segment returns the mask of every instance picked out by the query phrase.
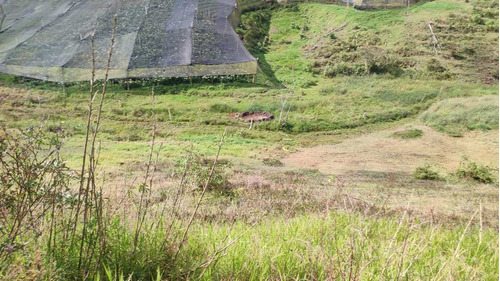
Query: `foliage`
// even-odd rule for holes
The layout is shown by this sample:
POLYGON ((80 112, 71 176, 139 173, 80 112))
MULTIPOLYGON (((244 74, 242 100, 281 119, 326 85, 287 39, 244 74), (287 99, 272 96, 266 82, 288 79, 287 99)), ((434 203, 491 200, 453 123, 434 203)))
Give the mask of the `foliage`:
POLYGON ((466 157, 464 156, 456 173, 458 177, 463 179, 477 181, 477 182, 489 184, 497 182, 497 177, 495 175, 496 170, 490 167, 471 161, 466 157))
POLYGON ((306 53, 307 59, 312 61, 312 71, 330 77, 341 75, 357 75, 382 74, 396 77, 405 76, 445 80, 457 78, 484 81, 490 83, 498 83, 495 78, 495 72, 498 67, 498 61, 487 55, 498 48, 498 40, 490 40, 491 37, 497 38, 498 22, 497 1, 488 6, 478 2, 473 5, 444 1, 433 3, 421 3, 409 7, 407 13, 402 13, 399 9, 371 12, 351 10, 347 12, 342 7, 313 4, 305 4, 299 7, 303 14, 301 23, 295 21, 295 25, 307 24, 310 28, 308 32, 299 34, 301 39, 307 38, 308 42, 302 48, 306 53), (432 42, 428 25, 429 21, 439 43, 432 42), (311 23, 328 23, 329 24, 312 26, 311 23), (478 74, 476 68, 486 69, 478 74), (458 59, 465 63, 457 63, 458 59))
POLYGON ((32 128, 18 133, 10 133, 4 129, 0 129, 0 210, 1 214, 0 237, 0 260, 4 259, 13 253, 23 249, 30 241, 24 238, 37 234, 39 231, 38 227, 48 214, 54 215, 55 207, 60 208, 71 203, 74 199, 69 191, 68 187, 71 176, 68 169, 60 156, 60 150, 63 143, 62 134, 47 134, 40 128, 32 128))
POLYGON ((442 178, 437 171, 436 172, 430 164, 426 164, 424 165, 416 168, 412 175, 415 179, 424 180, 441 180, 442 178))
MULTIPOLYGON (((433 1, 410 6, 408 18, 402 10, 364 11, 346 10, 341 6, 304 3, 243 14, 240 31, 263 70, 253 85, 248 77, 210 77, 187 79, 138 79, 110 82, 103 109, 99 157, 106 169, 90 197, 89 217, 85 223, 82 212, 75 230, 70 227, 75 217, 70 215, 75 198, 65 193, 65 199, 56 200, 57 214, 46 213, 22 239, 23 251, 14 251, 0 268, 0 279, 11 279, 82 280, 82 273, 108 280, 157 280, 308 279, 392 279, 494 279, 498 277, 498 234, 494 228, 477 228, 475 219, 469 227, 460 220, 470 216, 468 206, 459 219, 454 220, 442 215, 443 225, 391 209, 360 201, 324 185, 320 172, 289 171, 266 174, 284 168, 258 169, 257 183, 238 176, 255 163, 279 167, 283 164, 276 158, 259 158, 262 153, 280 154, 304 145, 331 143, 356 135, 404 123, 425 111, 438 100, 443 100, 437 108, 432 107, 425 122, 435 127, 469 129, 495 129, 494 117, 498 118, 498 96, 477 98, 498 92, 498 86, 477 83, 476 63, 489 63, 490 56, 482 56, 498 43, 483 41, 498 20, 490 7, 478 7, 472 20, 460 21, 471 5, 457 2, 433 1), (280 98, 291 92, 286 122, 255 123, 250 131, 247 124, 229 121, 227 112, 251 109, 268 111, 276 115, 281 111, 280 98), (216 166, 208 186, 207 202, 203 202, 198 213, 193 210, 213 163, 214 146, 225 127, 230 127, 221 160, 216 166), (429 74, 425 63, 435 56, 447 71, 437 73, 464 71, 475 82, 439 80, 429 74), (158 153, 151 175, 140 183, 145 165, 140 162, 158 150, 150 148, 151 119, 157 119, 157 139, 166 153, 158 153), (434 22, 441 43, 442 51, 436 56, 430 44, 426 23, 430 18, 445 18, 434 22), (461 97, 463 106, 446 110, 447 99, 461 97), (478 38, 460 37, 456 45, 447 35, 475 34, 478 38), (156 94, 154 107, 146 98, 154 85, 156 94), (192 157, 185 159, 185 149, 190 143, 194 147, 192 157), (482 103, 476 113, 462 110, 482 103), (460 123, 448 117, 465 113, 460 123), (268 218, 260 221, 261 210, 269 211, 268 218), (457 14, 456 20, 443 16, 453 12, 457 14), (83 266, 78 265, 83 246, 83 266), (322 74, 329 67, 332 78, 322 74), (454 63, 473 64, 456 68, 454 63), (476 41, 485 44, 484 49, 477 47, 476 41), (55 217, 55 228, 49 227, 55 217)), ((61 151, 72 168, 81 166, 89 88, 84 82, 61 85, 0 74, 0 122, 12 130, 27 128, 39 120, 46 120, 45 134, 70 133, 67 144, 61 151)), ((405 178, 387 180, 376 187, 403 194, 416 186, 405 178)), ((429 166, 415 172, 420 178, 438 179, 439 175, 429 166)), ((433 197, 440 182, 416 182, 430 188, 433 197)), ((361 199, 380 198, 379 188, 361 199)), ((483 213, 497 219, 498 213, 491 208, 483 213)))
POLYGON ((236 31, 240 36, 247 47, 251 50, 258 51, 260 52, 265 51, 269 40, 268 36, 269 32, 269 25, 272 14, 270 9, 261 9, 242 14, 241 22, 236 31))

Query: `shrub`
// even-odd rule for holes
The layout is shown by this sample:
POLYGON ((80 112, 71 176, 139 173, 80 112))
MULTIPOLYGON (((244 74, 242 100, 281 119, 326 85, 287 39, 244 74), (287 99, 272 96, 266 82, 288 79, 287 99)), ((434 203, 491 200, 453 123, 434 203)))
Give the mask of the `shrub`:
MULTIPOLYGON (((194 154, 192 158, 190 165, 190 169, 187 176, 189 181, 194 185, 202 189, 206 183, 206 181, 208 178, 213 164, 213 160, 205 158, 198 154, 194 154)), ((231 185, 229 181, 229 175, 227 169, 230 165, 229 161, 224 161, 220 160, 217 164, 213 173, 210 181, 207 188, 208 190, 213 191, 223 192, 231 190, 231 185)), ((182 163, 178 166, 181 167, 182 163)))
POLYGON ((426 164, 423 166, 415 168, 417 169, 413 172, 412 176, 416 179, 423 180, 440 180, 442 179, 438 172, 434 170, 430 164, 426 164))
POLYGON ((47 134, 40 128, 27 130, 12 134, 0 129, 0 211, 2 219, 0 226, 0 257, 4 258, 18 250, 22 250, 31 234, 37 235, 38 225, 42 223, 47 213, 54 212, 54 208, 73 202, 68 187, 71 176, 70 171, 60 157, 60 150, 63 143, 61 134, 47 134))
POLYGON ((285 165, 278 159, 272 158, 265 158, 264 160, 263 158, 263 163, 268 166, 276 167, 280 167, 285 165))
POLYGON ((466 157, 464 156, 456 173, 458 177, 463 179, 476 181, 481 183, 485 183, 487 184, 496 182, 496 178, 493 173, 494 169, 490 167, 471 161, 466 157))
POLYGON ((427 71, 431 72, 432 73, 442 73, 446 71, 447 70, 437 59, 433 58, 427 62, 426 67, 427 71))
POLYGON ((350 64, 342 62, 332 65, 328 65, 330 66, 325 67, 324 72, 323 74, 328 77, 334 77, 340 75, 352 76, 357 75, 362 75, 366 73, 365 68, 363 65, 359 64, 350 64))
POLYGON ((265 51, 266 47, 269 42, 269 37, 268 37, 270 26, 271 15, 270 10, 264 9, 242 14, 241 19, 241 25, 237 28, 237 32, 240 36, 245 44, 251 49, 259 51, 265 51))

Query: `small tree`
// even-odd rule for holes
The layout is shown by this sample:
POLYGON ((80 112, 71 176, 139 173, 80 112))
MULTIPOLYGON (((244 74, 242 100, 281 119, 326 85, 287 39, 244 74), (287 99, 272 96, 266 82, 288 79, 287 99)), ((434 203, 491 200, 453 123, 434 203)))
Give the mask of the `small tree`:
POLYGON ((13 133, 0 129, 0 255, 1 259, 22 248, 30 237, 30 234, 37 234, 39 227, 46 215, 52 212, 52 224, 56 209, 66 197, 70 175, 69 170, 61 159, 59 152, 63 143, 62 132, 49 135, 39 128, 13 133))

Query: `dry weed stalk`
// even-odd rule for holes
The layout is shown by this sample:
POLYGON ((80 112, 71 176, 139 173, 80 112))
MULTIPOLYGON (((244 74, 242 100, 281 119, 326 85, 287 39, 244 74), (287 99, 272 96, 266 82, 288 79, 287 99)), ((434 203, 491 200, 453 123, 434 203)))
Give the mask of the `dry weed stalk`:
MULTIPOLYGON (((85 174, 87 158, 90 133, 92 121, 93 113, 93 106, 95 98, 98 92, 94 92, 95 76, 95 40, 94 33, 90 34, 91 50, 91 69, 90 88, 88 108, 86 130, 84 145, 82 164, 80 175, 80 183, 78 193, 77 203, 75 212, 75 216, 73 224, 72 239, 75 233, 78 222, 79 215, 81 206, 81 197, 83 193, 85 180, 85 174)), ((73 208, 71 211, 70 218, 74 217, 73 216, 73 208)))
POLYGON ((143 183, 140 187, 141 191, 138 210, 137 220, 134 238, 134 252, 136 251, 139 235, 146 216, 149 204, 151 192, 154 173, 157 169, 158 155, 157 153, 156 161, 153 168, 152 161, 155 146, 156 134, 156 126, 155 103, 155 92, 153 86, 151 96, 152 94, 152 117, 153 121, 152 136, 148 158, 148 162, 146 167, 146 171, 143 183), (148 199, 144 203, 146 193, 147 193, 148 199), (149 187, 147 186, 149 181, 149 187))
POLYGON ((174 261, 176 260, 181 249, 187 238, 187 235, 198 211, 202 201, 205 195, 212 178, 219 158, 223 143, 224 143, 227 131, 227 129, 225 129, 222 135, 221 139, 219 143, 217 152, 209 174, 203 187, 202 192, 195 206, 195 208, 189 220, 186 228, 182 236, 181 240, 174 256, 174 261))
MULTIPOLYGON (((193 152, 193 145, 191 142, 189 152, 186 158, 178 190, 173 200, 173 205, 170 214, 171 221, 166 231, 166 237, 170 237, 172 228, 175 221, 176 213, 181 203, 181 196, 185 194, 185 191, 187 175, 192 158, 193 152)), ((166 205, 165 204, 161 214, 162 218, 165 211, 166 205)), ((158 229, 159 224, 157 224, 158 229)))
MULTIPOLYGON (((89 159, 85 186, 79 193, 79 200, 82 194, 80 192, 83 192, 83 225, 80 243, 78 270, 80 272, 85 276, 85 272, 82 272, 82 259, 84 255, 84 246, 87 236, 88 224, 92 211, 99 208, 93 204, 91 198, 96 196, 96 177, 95 173, 97 168, 98 160, 96 156, 96 141, 99 130, 104 100, 107 90, 107 85, 109 78, 109 71, 111 67, 111 62, 116 36, 116 32, 117 20, 115 15, 112 21, 113 27, 110 45, 108 51, 107 62, 104 79, 97 111, 97 116, 94 122, 94 126, 91 126, 92 121, 88 122, 84 155, 85 160, 88 148, 90 144, 89 159)), ((88 119, 92 120, 93 114, 90 110, 95 99, 96 95, 91 92, 92 97, 89 103, 89 110, 88 119)), ((91 87, 92 89, 95 77, 95 68, 94 55, 92 55, 92 70, 91 87)), ((102 222, 102 209, 97 214, 97 220, 102 222)), ((101 235, 103 233, 101 228, 103 224, 100 224, 98 231, 101 235)), ((88 255, 92 243, 89 243, 87 250, 88 255)), ((79 208, 74 216, 79 217, 79 208)), ((81 181, 84 176, 85 172, 83 172, 81 176, 81 181)), ((92 43, 92 53, 94 53, 94 48, 92 43)), ((100 251, 101 253, 105 250, 101 248, 100 251)), ((83 170, 86 168, 83 165, 83 170)), ((74 222, 77 222, 76 217, 74 222)), ((101 244, 101 247, 105 245, 101 244)))

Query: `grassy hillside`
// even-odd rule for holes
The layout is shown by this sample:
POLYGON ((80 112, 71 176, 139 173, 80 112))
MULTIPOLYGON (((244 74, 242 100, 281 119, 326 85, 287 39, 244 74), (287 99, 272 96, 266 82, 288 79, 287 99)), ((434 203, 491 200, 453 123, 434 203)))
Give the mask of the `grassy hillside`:
MULTIPOLYGON (((277 5, 244 13, 238 32, 262 68, 254 84, 249 77, 195 79, 193 85, 183 79, 157 79, 129 81, 110 81, 104 101, 96 148, 99 158, 90 206, 86 225, 84 215, 74 228, 70 227, 77 198, 86 132, 90 88, 87 82, 61 85, 0 74, 0 146, 3 150, 0 163, 0 212, 7 197, 18 203, 10 190, 25 181, 53 210, 26 225, 18 240, 4 239, 8 233, 0 227, 0 279, 75 280, 119 280, 155 280, 192 279, 215 280, 333 280, 411 279, 498 280, 498 154, 498 101, 498 1, 437 1, 422 1, 405 10, 359 11, 340 6, 311 3, 277 5), (229 114, 246 111, 267 111, 277 116, 275 121, 251 124, 231 119, 229 114), (52 177, 32 178, 23 168, 45 171, 48 166, 58 181, 51 186, 52 177), (64 144, 44 162, 38 157, 58 144, 58 137, 64 144), (227 131, 217 164, 210 173, 223 131, 227 131), (434 45, 429 23, 439 43, 434 45), (46 190, 56 187, 56 194, 46 190)), ((16 215, 0 217, 3 227, 15 227, 16 215)))
POLYGON ((462 80, 498 84, 498 3, 484 1, 465 3, 457 1, 439 1, 433 2, 421 1, 408 9, 365 12, 334 5, 312 4, 293 5, 274 13, 269 26, 269 35, 266 39, 268 52, 264 52, 263 57, 266 62, 273 66, 274 75, 287 85, 305 87, 322 82, 320 77, 351 76, 358 76, 374 74, 385 74, 391 77, 429 78, 443 80, 462 80), (437 40, 435 45, 429 26, 431 27, 437 40))

